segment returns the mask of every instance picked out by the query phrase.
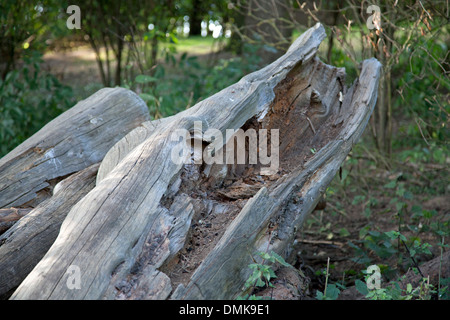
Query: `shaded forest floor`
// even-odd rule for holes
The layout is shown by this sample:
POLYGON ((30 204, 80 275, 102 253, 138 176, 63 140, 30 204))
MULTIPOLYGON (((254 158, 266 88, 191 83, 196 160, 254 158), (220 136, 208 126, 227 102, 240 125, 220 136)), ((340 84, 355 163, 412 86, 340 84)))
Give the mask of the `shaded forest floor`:
MULTIPOLYGON (((347 287, 354 285, 355 279, 364 279, 363 271, 371 264, 377 264, 381 266, 384 281, 392 280, 403 274, 411 267, 436 257, 440 255, 439 243, 443 240, 448 244, 450 208, 448 166, 448 155, 444 164, 426 162, 412 162, 408 158, 402 162, 383 159, 392 164, 390 170, 384 169, 372 155, 369 135, 367 130, 360 144, 364 144, 364 148, 355 147, 348 159, 343 165, 341 174, 336 176, 326 193, 327 205, 324 210, 314 211, 305 222, 303 230, 297 235, 296 260, 291 262, 297 267, 302 269, 311 280, 310 289, 311 296, 315 298, 315 290, 324 291, 326 262, 330 258, 330 275, 327 283, 334 283, 347 287), (393 242, 392 247, 388 248, 382 232, 398 231, 408 239, 405 244, 393 242), (427 243, 431 245, 428 254, 419 246, 427 243), (412 247, 417 249, 413 260, 409 251, 412 247)), ((94 52, 87 46, 71 50, 47 53, 44 57, 44 68, 66 84, 72 87, 78 100, 84 99, 102 87, 94 52)), ((201 60, 214 59, 218 54, 202 54, 201 60)), ((394 158, 399 150, 394 150, 394 158)))
POLYGON ((311 279, 311 289, 323 292, 326 279, 327 260, 330 259, 329 277, 328 282, 335 283, 346 288, 353 286, 356 279, 364 280, 364 272, 368 265, 377 264, 381 269, 384 283, 397 280, 410 269, 441 255, 439 243, 448 241, 450 210, 450 198, 444 188, 448 188, 448 169, 426 171, 427 178, 414 178, 414 172, 408 172, 406 166, 400 166, 389 171, 382 169, 371 167, 367 160, 359 160, 359 166, 365 170, 358 170, 346 162, 342 167, 354 171, 343 181, 337 175, 327 191, 327 205, 324 210, 314 211, 304 224, 304 228, 298 236, 297 266, 302 268, 311 279), (391 248, 386 245, 384 232, 398 231, 407 238, 407 242, 390 241, 391 248), (429 252, 419 249, 425 244, 430 244, 429 252), (442 184, 440 189, 432 186, 433 183, 442 184), (415 254, 411 254, 415 248, 419 250, 415 254), (391 188, 394 180, 397 187, 391 188), (402 191, 406 189, 413 191, 402 191))

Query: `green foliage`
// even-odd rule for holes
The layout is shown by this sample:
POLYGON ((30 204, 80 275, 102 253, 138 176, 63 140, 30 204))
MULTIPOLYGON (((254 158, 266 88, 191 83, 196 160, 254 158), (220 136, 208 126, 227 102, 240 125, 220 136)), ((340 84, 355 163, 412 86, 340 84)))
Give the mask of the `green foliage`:
MULTIPOLYGON (((426 283, 416 287, 409 286, 402 291, 396 282, 399 275, 411 268, 419 270, 421 262, 428 260, 437 249, 430 244, 442 239, 436 246, 441 246, 444 239, 450 235, 449 214, 439 212, 439 205, 434 209, 425 209, 422 204, 427 201, 426 207, 435 194, 443 194, 447 185, 447 171, 442 169, 439 173, 426 168, 428 163, 445 164, 447 155, 441 153, 439 148, 419 146, 394 156, 403 162, 414 163, 414 166, 395 168, 396 161, 391 162, 394 168, 390 171, 375 168, 377 159, 374 150, 367 150, 371 145, 355 148, 335 179, 327 190, 327 197, 332 203, 330 211, 350 209, 359 211, 362 216, 374 218, 367 220, 367 224, 359 227, 359 240, 352 240, 348 242, 349 247, 354 248, 352 261, 363 266, 378 264, 384 281, 389 282, 389 287, 369 292, 364 281, 361 281, 362 273, 344 271, 346 281, 354 280, 358 290, 368 299, 427 299, 447 296, 447 284, 443 284, 440 290, 426 283), (426 181, 433 181, 435 187, 422 188, 426 181), (418 178, 427 177, 419 183, 412 183, 418 178), (381 179, 379 173, 389 173, 381 179), (379 220, 382 225, 376 225, 379 220)), ((329 219, 322 221, 315 218, 314 223, 318 224, 316 228, 319 232, 329 225, 329 219)), ((341 226, 336 226, 329 231, 343 238, 346 234, 341 226)), ((307 221, 314 220, 314 216, 307 221)), ((350 226, 345 224, 346 230, 350 226)))
POLYGON ((259 264, 255 263, 249 265, 249 268, 253 270, 251 275, 247 280, 245 284, 245 287, 252 287, 250 286, 262 287, 266 286, 273 287, 273 286, 270 281, 272 278, 276 278, 276 276, 271 266, 267 265, 259 264))
POLYGON ((287 267, 291 267, 291 265, 284 260, 281 256, 276 253, 272 251, 270 253, 264 252, 257 252, 256 254, 261 257, 264 261, 267 261, 271 263, 278 263, 283 266, 287 267))
MULTIPOLYGON (((408 283, 403 291, 398 281, 394 281, 390 283, 388 287, 380 288, 368 289, 366 282, 364 282, 360 280, 355 280, 355 286, 359 293, 365 296, 366 299, 373 300, 430 300, 432 296, 437 293, 437 291, 432 284, 430 284, 428 279, 423 278, 418 285, 414 288, 412 284, 408 283)), ((444 300, 447 288, 447 286, 441 290, 440 298, 444 300)), ((368 276, 366 276, 366 281, 367 281, 368 276)))
POLYGON ((30 136, 55 117, 70 107, 74 104, 72 89, 61 84, 53 75, 41 71, 40 65, 42 61, 41 54, 37 52, 33 52, 29 57, 25 57, 23 66, 19 69, 11 71, 7 74, 4 80, 0 80, 0 112, 1 116, 0 135, 0 157, 4 155, 30 136))
MULTIPOLYGON (((405 267, 413 264, 414 260, 413 259, 418 255, 431 255, 430 249, 431 245, 428 243, 422 243, 419 238, 413 237, 407 239, 404 235, 397 231, 393 231, 381 232, 372 230, 365 233, 364 239, 360 241, 364 246, 360 247, 349 241, 349 246, 355 250, 355 254, 354 261, 365 265, 370 265, 373 261, 370 257, 372 253, 383 260, 386 260, 395 256, 400 263, 406 263, 405 267), (400 248, 404 247, 408 248, 406 255, 400 248)), ((395 271, 390 268, 385 270, 385 274, 388 275, 395 271)))
POLYGON ((60 1, 53 0, 45 1, 45 6, 42 2, 28 1, 4 0, 0 2, 0 62, 0 77, 4 79, 7 73, 15 68, 18 60, 32 51, 38 51, 42 52, 46 47, 45 38, 57 30, 57 16, 64 8, 61 6, 60 1))
MULTIPOLYGON (((325 288, 323 293, 317 289, 316 294, 316 299, 319 300, 336 300, 338 297, 340 293, 340 289, 338 288, 345 289, 345 287, 344 286, 337 283, 335 284, 328 284, 329 278, 329 270, 334 268, 334 265, 330 265, 330 260, 328 257, 327 264, 327 268, 323 272, 326 278, 325 283, 325 288)), ((321 273, 320 270, 319 273, 321 273)))
POLYGON ((135 78, 135 82, 139 84, 151 83, 152 82, 157 82, 158 80, 157 78, 146 75, 139 75, 135 78))
POLYGON ((355 281, 355 287, 357 290, 359 292, 365 296, 369 293, 366 283, 358 279, 356 280, 355 281))
POLYGON ((444 278, 440 280, 439 299, 442 300, 450 300, 450 278, 444 278))
POLYGON ((366 296, 367 299, 372 300, 394 300, 394 296, 391 291, 385 288, 381 288, 379 289, 371 290, 366 296))
POLYGON ((336 284, 328 284, 326 289, 325 292, 326 293, 323 293, 319 291, 316 292, 316 299, 319 300, 336 300, 338 297, 340 293, 340 289, 338 288, 336 284))
MULTIPOLYGON (((279 264, 286 267, 293 267, 282 258, 282 257, 275 253, 276 252, 271 251, 270 253, 264 252, 256 252, 256 255, 263 259, 260 263, 254 262, 256 263, 249 264, 249 268, 253 271, 252 272, 246 281, 243 290, 244 291, 251 289, 266 287, 274 287, 271 280, 277 277, 273 269, 273 264, 279 264)), ((259 300, 266 299, 269 297, 262 297, 253 295, 246 294, 243 296, 239 296, 237 300, 259 300)))
MULTIPOLYGON (((450 105, 447 100, 450 89, 450 80, 439 60, 447 54, 449 49, 445 37, 448 37, 448 28, 445 36, 441 37, 418 37, 417 45, 409 47, 406 53, 400 56, 400 60, 394 67, 394 73, 402 75, 394 79, 394 86, 399 94, 394 96, 394 105, 398 113, 405 114, 415 121, 405 122, 400 128, 400 134, 394 141, 394 146, 399 148, 414 147, 418 144, 426 146, 436 152, 436 158, 442 159, 442 153, 448 153, 448 148, 444 143, 449 140, 448 117, 450 110, 450 105), (408 139, 403 138, 408 135, 408 139)), ((399 34, 400 42, 404 36, 399 34)))
MULTIPOLYGON (((339 67, 345 67, 346 72, 345 84, 350 87, 358 76, 354 61, 352 61, 342 48, 333 47, 331 51, 330 64, 339 67)), ((327 61, 326 57, 322 56, 323 61, 327 61)))
POLYGON ((177 59, 175 57, 175 52, 167 53, 166 58, 167 63, 165 66, 161 65, 156 66, 152 76, 140 74, 135 77, 134 81, 128 83, 125 87, 135 90, 146 102, 153 118, 167 117, 183 110, 227 87, 236 82, 242 77, 258 68, 258 60, 255 47, 251 46, 245 46, 243 56, 229 59, 220 59, 215 65, 211 66, 206 65, 195 56, 188 56, 186 52, 177 59))
MULTIPOLYGON (((355 251, 355 259, 353 260, 366 265, 372 263, 371 253, 382 259, 388 259, 394 256, 398 259, 399 263, 405 263, 405 261, 414 262, 414 258, 418 255, 431 255, 430 247, 430 243, 421 243, 420 234, 424 232, 433 232, 437 237, 448 236, 450 232, 448 220, 441 221, 437 220, 433 221, 436 211, 423 210, 421 206, 417 205, 408 206, 407 201, 414 200, 414 195, 407 189, 406 184, 395 179, 386 183, 383 187, 387 195, 391 198, 390 205, 393 206, 396 213, 394 217, 397 221, 398 225, 398 229, 384 232, 373 230, 368 226, 360 230, 360 235, 362 247, 350 242, 349 244, 355 251), (403 233, 405 232, 414 232, 407 238, 403 233), (402 248, 406 249, 406 256, 402 249, 402 248)), ((359 199, 362 196, 356 196, 355 199, 359 199)), ((409 265, 406 262, 405 268, 409 265)))

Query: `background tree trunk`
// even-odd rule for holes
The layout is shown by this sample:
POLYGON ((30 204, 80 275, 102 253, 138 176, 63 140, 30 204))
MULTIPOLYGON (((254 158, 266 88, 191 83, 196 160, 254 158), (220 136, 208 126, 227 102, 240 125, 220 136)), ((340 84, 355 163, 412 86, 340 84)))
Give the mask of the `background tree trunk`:
POLYGON ((189 16, 189 35, 201 35, 201 24, 203 20, 204 16, 204 11, 202 5, 202 1, 200 0, 193 0, 192 3, 192 9, 189 16))
POLYGON ((292 24, 287 24, 284 19, 288 18, 288 1, 284 0, 249 0, 244 7, 246 13, 245 22, 245 33, 247 37, 263 46, 259 51, 263 66, 275 60, 285 53, 291 43, 293 28, 292 24))

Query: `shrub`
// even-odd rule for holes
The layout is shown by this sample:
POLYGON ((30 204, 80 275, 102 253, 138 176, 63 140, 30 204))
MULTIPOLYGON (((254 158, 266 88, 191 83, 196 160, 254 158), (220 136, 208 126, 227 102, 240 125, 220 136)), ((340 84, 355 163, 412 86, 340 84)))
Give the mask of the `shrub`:
POLYGON ((70 107, 74 104, 73 93, 71 88, 62 84, 51 74, 41 71, 42 55, 37 52, 33 52, 23 59, 23 65, 19 68, 8 72, 4 80, 0 80, 0 158, 6 154, 19 144, 36 132, 48 122, 70 107))

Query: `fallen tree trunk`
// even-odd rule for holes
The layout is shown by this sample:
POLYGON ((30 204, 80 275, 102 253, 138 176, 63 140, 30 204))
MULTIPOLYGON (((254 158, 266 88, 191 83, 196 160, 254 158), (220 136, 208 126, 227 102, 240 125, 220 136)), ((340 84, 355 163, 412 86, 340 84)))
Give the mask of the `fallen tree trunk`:
POLYGON ((315 55, 326 31, 318 23, 297 39, 286 54, 270 65, 243 78, 237 83, 181 113, 158 122, 146 122, 129 133, 107 153, 100 166, 95 188, 73 206, 62 224, 58 237, 45 255, 13 294, 12 299, 231 299, 239 295, 250 272, 249 266, 256 251, 272 250, 284 257, 289 255, 294 238, 304 219, 314 208, 343 161, 364 130, 375 103, 381 65, 374 58, 364 61, 359 79, 349 89, 345 85, 345 70, 322 63, 315 55), (239 146, 239 128, 248 135, 249 139, 239 146), (77 275, 73 279, 70 270, 76 270, 77 275), (254 161, 254 149, 259 161, 254 161), (252 142, 260 142, 255 149, 252 142))
POLYGON ((44 201, 31 211, 22 219, 0 237, 0 297, 10 295, 9 292, 17 287, 33 269, 49 249, 57 237, 61 225, 71 208, 95 186, 95 179, 99 164, 95 164, 72 175, 58 183, 55 187, 52 197, 44 201))
POLYGON ((70 174, 77 172, 93 164, 101 161, 108 150, 127 133, 143 122, 149 120, 148 110, 143 100, 133 93, 122 88, 104 88, 56 118, 0 160, 0 208, 11 206, 34 206, 51 196, 51 191, 55 184, 70 174))

